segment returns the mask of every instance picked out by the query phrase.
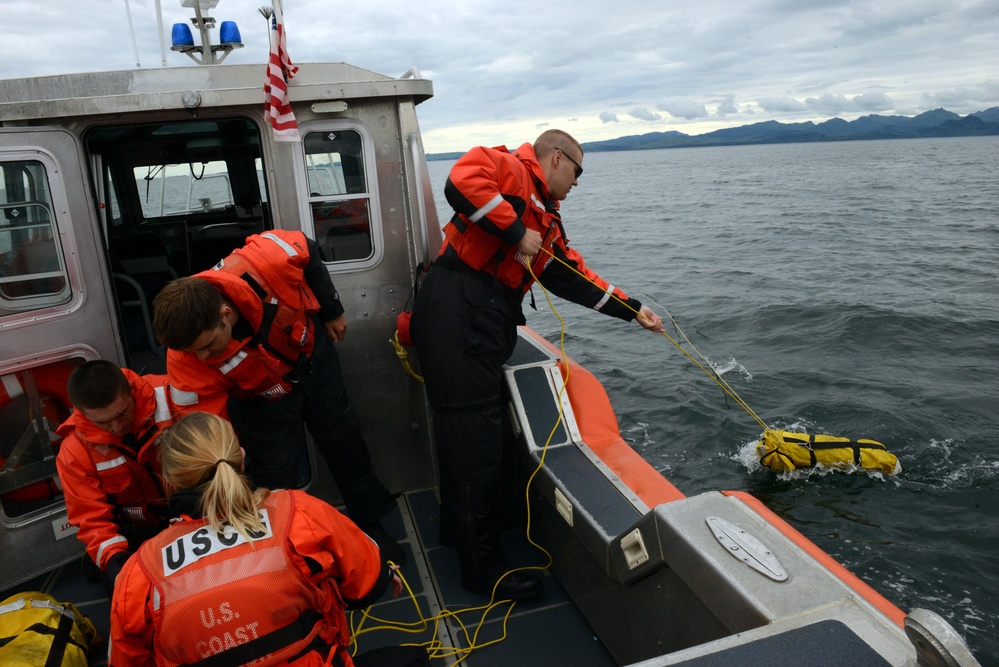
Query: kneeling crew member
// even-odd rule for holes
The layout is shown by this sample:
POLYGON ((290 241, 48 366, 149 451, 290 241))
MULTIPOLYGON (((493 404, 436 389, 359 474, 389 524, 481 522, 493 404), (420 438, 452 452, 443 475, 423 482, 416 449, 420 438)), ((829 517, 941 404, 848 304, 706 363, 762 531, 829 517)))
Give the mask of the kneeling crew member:
POLYGON ((159 437, 173 421, 165 375, 140 376, 109 361, 93 360, 78 366, 68 377, 67 392, 76 410, 56 431, 63 436, 56 463, 65 498, 69 522, 79 529, 77 536, 86 546, 86 558, 96 565, 109 596, 114 580, 127 558, 144 541, 166 526, 166 501, 160 480, 159 437))

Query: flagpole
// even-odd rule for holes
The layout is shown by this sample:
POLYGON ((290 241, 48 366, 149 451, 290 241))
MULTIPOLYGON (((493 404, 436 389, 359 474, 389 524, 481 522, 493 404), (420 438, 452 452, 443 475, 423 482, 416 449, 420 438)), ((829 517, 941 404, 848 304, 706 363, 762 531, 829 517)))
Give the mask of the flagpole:
POLYGON ((163 24, 163 19, 161 5, 161 0, 155 0, 156 13, 157 17, 157 24, 161 56, 161 63, 164 68, 167 64, 167 59, 165 40, 165 34, 163 24))

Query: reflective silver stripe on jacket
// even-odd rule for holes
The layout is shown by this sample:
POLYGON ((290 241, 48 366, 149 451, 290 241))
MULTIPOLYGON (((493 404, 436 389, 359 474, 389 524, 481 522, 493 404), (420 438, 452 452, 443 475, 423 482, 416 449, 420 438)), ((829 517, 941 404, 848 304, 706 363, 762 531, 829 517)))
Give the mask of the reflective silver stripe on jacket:
POLYGON ((165 386, 159 386, 154 388, 156 405, 154 415, 154 420, 159 423, 165 422, 170 420, 171 416, 165 386))
POLYGON ((103 471, 118 467, 126 464, 126 460, 124 456, 120 456, 116 458, 108 461, 104 461, 97 463, 96 467, 97 471, 103 471))
POLYGON ((23 394, 24 392, 19 382, 14 374, 9 374, 0 376, 0 380, 4 388, 10 399, 13 399, 23 394))
POLYGON ((174 404, 180 406, 187 406, 196 405, 198 402, 198 393, 191 391, 183 391, 171 386, 170 389, 170 394, 174 404))
POLYGON ((593 307, 594 310, 600 311, 604 305, 608 302, 615 287, 614 285, 609 285, 605 292, 602 298, 593 307))
POLYGON ((247 353, 241 350, 218 368, 222 374, 228 374, 238 366, 247 357, 247 353))
POLYGON ((285 241, 272 233, 268 232, 260 235, 261 237, 266 238, 274 242, 285 251, 288 256, 293 257, 299 255, 296 249, 285 241))
POLYGON ((498 194, 486 204, 475 212, 469 219, 472 223, 477 222, 498 206, 503 202, 503 198, 501 194, 498 194))
POLYGON ((99 545, 96 561, 99 567, 102 560, 102 556, 106 548, 115 544, 122 543, 127 543, 127 539, 123 536, 119 535, 104 541, 99 545))

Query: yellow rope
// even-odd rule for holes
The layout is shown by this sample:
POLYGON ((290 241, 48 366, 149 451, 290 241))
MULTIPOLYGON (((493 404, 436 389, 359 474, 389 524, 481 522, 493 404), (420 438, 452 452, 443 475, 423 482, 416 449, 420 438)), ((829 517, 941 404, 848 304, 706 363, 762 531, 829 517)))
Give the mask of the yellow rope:
MULTIPOLYGON (((693 356, 676 340, 663 330, 659 332, 708 377, 714 382, 763 429, 765 436, 771 433, 771 430, 720 374, 712 368, 708 370, 711 364, 695 347, 669 312, 664 309, 666 315, 683 340, 701 361, 693 356)), ((603 292, 640 318, 646 319, 642 314, 612 292, 606 290, 576 268, 555 255, 548 248, 541 248, 542 251, 603 292)), ((408 375, 422 383, 424 379, 411 368, 406 348, 399 342, 399 334, 396 330, 394 338, 389 340, 408 375)), ((553 305, 546 289, 534 273, 532 268, 529 264, 527 268, 535 282, 541 287, 553 311, 561 322, 562 330, 563 356, 564 354, 564 338, 565 326, 553 305)))
POLYGON ((358 648, 357 638, 369 633, 391 630, 408 634, 418 634, 427 630, 430 624, 434 624, 433 636, 428 641, 421 643, 406 643, 401 646, 421 646, 426 649, 430 658, 439 659, 459 657, 453 664, 457 665, 462 662, 474 651, 503 641, 507 635, 507 623, 515 603, 509 600, 491 600, 488 604, 455 611, 444 609, 436 615, 430 618, 425 617, 416 599, 416 595, 400 570, 395 573, 400 577, 409 598, 413 603, 418 620, 408 623, 378 618, 370 613, 371 607, 361 610, 352 611, 350 615, 351 654, 356 655, 358 648), (478 642, 479 630, 483 627, 490 612, 505 604, 510 605, 503 616, 502 637, 480 644, 478 642), (459 627, 467 645, 466 647, 448 646, 438 637, 441 623, 448 620, 454 621, 459 627), (470 634, 460 616, 479 612, 476 631, 470 634), (365 623, 370 620, 378 624, 365 628, 365 623))
MULTIPOLYGON (((741 407, 767 432, 771 430, 726 381, 714 369, 710 371, 696 359, 678 342, 664 331, 659 332, 675 346, 705 374, 721 388, 723 392, 731 398, 741 407)), ((643 320, 648 319, 643 316, 629 304, 615 295, 612 291, 607 291, 573 266, 555 255, 549 249, 541 248, 544 252, 582 278, 602 291, 643 320)), ((668 318, 682 338, 705 364, 710 367, 710 363, 696 348, 679 326, 671 314, 664 309, 668 318)))
POLYGON ((423 384, 424 378, 415 372, 412 368, 409 361, 408 353, 404 346, 399 342, 399 333, 397 329, 394 335, 394 338, 389 340, 389 342, 393 347, 407 374, 423 384))

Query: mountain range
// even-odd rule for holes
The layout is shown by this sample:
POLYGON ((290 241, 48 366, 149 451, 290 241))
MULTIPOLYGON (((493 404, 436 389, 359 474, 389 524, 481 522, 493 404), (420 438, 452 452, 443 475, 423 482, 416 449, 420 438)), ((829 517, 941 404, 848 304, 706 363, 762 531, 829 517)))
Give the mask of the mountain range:
MULTIPOLYGON (((598 152, 710 146, 831 141, 871 140, 999 135, 999 106, 963 116, 940 108, 925 112, 914 117, 870 115, 851 121, 835 118, 817 124, 813 122, 787 123, 768 121, 691 136, 677 131, 657 132, 619 137, 615 139, 581 143, 585 152, 598 152)), ((457 159, 462 153, 427 154, 427 160, 457 159)))

